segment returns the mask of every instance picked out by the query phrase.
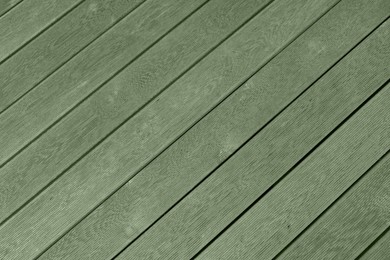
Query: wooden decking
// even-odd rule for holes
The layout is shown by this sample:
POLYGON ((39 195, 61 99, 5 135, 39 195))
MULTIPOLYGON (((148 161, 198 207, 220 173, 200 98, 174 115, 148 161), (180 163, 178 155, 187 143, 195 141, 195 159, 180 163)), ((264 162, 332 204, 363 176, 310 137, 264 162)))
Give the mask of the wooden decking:
POLYGON ((65 0, 0 0, 0 259, 222 259, 390 259, 390 13, 390 0, 65 0))

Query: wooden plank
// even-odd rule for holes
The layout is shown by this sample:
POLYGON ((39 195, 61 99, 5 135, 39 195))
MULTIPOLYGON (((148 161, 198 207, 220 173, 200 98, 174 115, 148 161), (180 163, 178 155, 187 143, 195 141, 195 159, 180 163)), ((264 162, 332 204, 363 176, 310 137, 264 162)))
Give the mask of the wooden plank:
POLYGON ((122 188, 42 255, 41 259, 70 258, 76 259, 86 255, 94 257, 110 257, 104 252, 118 251, 133 240, 155 221, 181 197, 224 160, 257 130, 262 127, 280 110, 290 102, 366 34, 387 15, 380 3, 367 5, 367 1, 345 1, 338 5, 271 61, 241 88, 192 128, 182 137, 165 151, 122 188))
MULTIPOLYGON (((149 162, 195 122, 217 104, 281 49, 308 27, 335 3, 330 1, 285 0, 272 3, 264 12, 249 23, 182 77, 143 110, 85 157, 23 209, 0 228, 0 242, 8 251, 7 258, 18 258, 37 254, 76 223, 79 219, 87 214, 113 191, 149 162), (259 41, 258 35, 271 35, 265 41, 259 41), (290 9, 292 2, 295 8, 290 9)), ((98 117, 112 118, 108 110, 104 113, 97 108, 111 97, 104 94, 97 103, 92 102, 91 108, 98 117)), ((111 96, 122 99, 123 95, 111 96)))
MULTIPOLYGON (((382 69, 383 65, 387 63, 389 54, 382 56, 389 44, 377 41, 383 32, 389 28, 388 24, 357 48, 300 97, 231 158, 219 168, 199 186, 180 202, 144 234, 127 248, 117 259, 173 258, 184 259, 193 257, 198 251, 210 241, 294 165, 352 111, 358 106, 386 80, 389 74, 389 69, 382 69)), ((251 257, 250 253, 257 250, 255 241, 252 247, 239 248, 229 240, 232 251, 237 254, 226 255, 221 251, 210 251, 209 253, 216 252, 207 259, 247 259, 251 257)), ((254 235, 248 238, 244 236, 236 238, 245 244, 260 238, 254 235)), ((231 143, 234 136, 224 134, 227 138, 225 146, 231 143)), ((186 177, 180 184, 187 181, 190 171, 183 169, 186 177)), ((231 112, 227 109, 224 118, 231 120, 231 112)), ((386 147, 385 143, 375 148, 377 153, 381 152, 381 147, 386 147)), ((154 195, 155 203, 161 203, 160 199, 154 195)), ((237 108, 244 103, 238 103, 231 107, 237 108)), ((265 232, 261 237, 267 238, 272 241, 265 232)), ((254 258, 268 260, 269 256, 254 258)), ((132 227, 134 223, 129 221, 128 225, 132 227)), ((140 214, 140 210, 136 210, 134 214, 140 214)), ((227 248, 222 248, 228 252, 232 252, 227 248)), ((144 221, 142 216, 139 221, 144 221)), ((252 94, 247 98, 253 98, 252 94)))
POLYGON ((81 53, 67 63, 10 108, 0 115, 0 159, 0 165, 4 164, 16 153, 31 142, 45 130, 87 97, 129 63, 140 55, 168 32, 176 25, 208 0, 197 0, 188 2, 188 0, 170 0, 162 1, 148 1, 126 18, 112 30, 102 36, 81 53))
POLYGON ((35 36, 54 23, 84 0, 53 0, 49 1, 35 0, 28 0, 21 3, 15 8, 0 18, 0 64, 10 55, 16 51, 35 36))
POLYGON ((344 125, 321 146, 316 150, 301 164, 267 194, 205 250, 197 259, 271 259, 310 223, 379 158, 387 151, 390 145, 390 114, 386 112, 390 111, 390 85, 387 85, 373 100, 344 125))
POLYGON ((355 185, 333 206, 301 236, 277 258, 279 259, 356 259, 363 250, 379 235, 389 226, 390 220, 390 152, 385 157, 380 160, 376 165, 365 174, 363 178, 355 185))
POLYGON ((390 229, 388 228, 387 232, 371 247, 358 259, 363 260, 374 260, 372 259, 379 260, 387 260, 390 254, 390 229))
POLYGON ((0 220, 2 221, 51 181, 118 126, 157 93, 191 66, 233 31, 243 24, 245 20, 265 6, 270 1, 256 0, 247 1, 225 0, 215 0, 200 10, 145 54, 105 87, 62 122, 44 135, 13 160, 0 170, 0 178, 4 181, 0 184, 0 188, 3 192, 0 206, 0 220), (118 97, 114 103, 108 98, 117 96, 128 97, 124 99, 118 97), (127 87, 128 82, 136 82, 131 88, 127 87))
POLYGON ((6 109, 26 92, 31 89, 74 56, 86 46, 98 38, 102 33, 115 24, 145 0, 120 1, 114 0, 87 0, 80 5, 75 9, 22 49, 0 66, 0 84, 1 88, 0 93, 0 111, 6 109))
POLYGON ((0 3, 0 17, 8 12, 13 8, 17 6, 22 0, 1 0, 0 3))

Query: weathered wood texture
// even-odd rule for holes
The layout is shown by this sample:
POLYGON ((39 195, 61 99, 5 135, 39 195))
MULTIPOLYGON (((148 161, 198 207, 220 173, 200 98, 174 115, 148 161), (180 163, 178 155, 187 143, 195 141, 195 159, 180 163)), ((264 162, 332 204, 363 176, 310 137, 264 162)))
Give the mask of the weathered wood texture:
POLYGON ((139 55, 174 26, 202 4, 207 0, 196 0, 188 2, 187 0, 172 0, 160 1, 156 0, 147 2, 124 20, 115 30, 111 30, 97 41, 90 45, 87 49, 63 66, 13 106, 0 115, 0 160, 0 164, 6 162, 8 158, 30 142, 41 133, 84 99, 116 73, 139 55))
MULTIPOLYGON (((369 170, 359 182, 354 186, 333 206, 285 251, 278 259, 356 259, 362 251, 374 241, 390 224, 390 153, 389 153, 375 165, 373 169, 369 170)), ((372 260, 380 258, 373 257, 372 260)))
POLYGON ((61 66, 86 46, 98 38, 101 34, 120 20, 125 15, 141 4, 144 0, 120 0, 87 0, 55 24, 25 47, 18 52, 0 66, 0 98, 0 110, 1 112, 7 108, 17 100, 25 93, 30 90, 61 66))
POLYGON ((0 0, 0 17, 4 15, 18 5, 22 0, 0 0))
POLYGON ((102 139, 143 106, 146 102, 176 79, 182 73, 237 28, 258 9, 265 5, 267 1, 234 1, 219 0, 211 2, 206 8, 200 10, 176 29, 167 37, 157 44, 115 78, 51 130, 50 130, 13 160, 0 170, 0 178, 5 180, 0 186, 2 193, 0 205, 0 219, 3 220, 35 194, 53 180, 102 139), (214 21, 216 14, 220 18, 214 21))
POLYGON ((246 140, 309 85, 381 21, 380 17, 376 18, 371 14, 380 12, 381 5, 368 5, 363 1, 348 1, 337 6, 271 61, 241 88, 203 119, 116 193, 89 216, 67 234, 41 257, 42 259, 79 257, 83 255, 98 257, 113 248, 120 248, 131 242, 198 182, 223 161, 246 140), (349 18, 352 13, 358 14, 355 21, 349 18), (334 27, 339 27, 335 32, 334 27))
MULTIPOLYGON (((115 189, 123 183, 173 141, 199 118, 211 109, 259 68, 309 26, 333 5, 335 1, 291 1, 275 1, 259 15, 182 77, 143 110, 90 153, 80 161, 64 175, 0 228, 0 242, 8 259, 19 258, 37 254, 76 223, 79 219, 95 207, 115 189), (258 35, 270 35, 259 42, 258 35), (281 6, 289 6, 283 10, 281 6)), ((110 119, 109 113, 100 113, 99 109, 95 112, 110 119)), ((103 96, 105 100, 110 96, 103 96)))
MULTIPOLYGON (((28 0, 24 1, 0 18, 0 64, 7 58, 35 36, 55 22, 62 16, 82 2, 84 0, 53 0, 49 1, 35 0, 28 0)), ((11 5, 13 1, 9 1, 11 5)))
POLYGON ((359 259, 364 260, 374 260, 372 259, 379 260, 386 260, 389 258, 390 252, 390 224, 387 230, 379 240, 368 249, 359 259))
MULTIPOLYGON (((187 258, 192 256, 205 245, 227 225, 271 186, 312 148, 380 86, 387 78, 389 71, 382 66, 387 62, 388 54, 384 56, 387 43, 379 41, 388 27, 385 27, 378 31, 331 70, 326 75, 289 107, 268 126, 246 145, 233 157, 224 164, 203 183, 136 241, 121 255, 119 259, 133 258, 134 259, 152 256, 187 258), (355 99, 350 99, 352 92, 355 99), (372 68, 367 70, 367 64, 372 68)), ((223 259, 230 256, 234 259, 246 259, 252 253, 256 253, 255 242, 249 244, 251 240, 266 238, 265 234, 257 236, 249 234, 248 239, 245 232, 240 238, 245 239, 242 244, 243 247, 248 243, 248 247, 241 249, 228 239, 239 242, 240 240, 228 235, 221 237, 230 242, 225 249, 223 241, 219 245, 224 248, 212 255, 209 259, 223 259), (228 252, 235 252, 237 255, 227 255, 228 252)), ((268 237, 268 243, 273 241, 268 237)), ((271 256, 264 256, 265 260, 271 256)), ((379 146, 377 152, 380 153, 379 146)))

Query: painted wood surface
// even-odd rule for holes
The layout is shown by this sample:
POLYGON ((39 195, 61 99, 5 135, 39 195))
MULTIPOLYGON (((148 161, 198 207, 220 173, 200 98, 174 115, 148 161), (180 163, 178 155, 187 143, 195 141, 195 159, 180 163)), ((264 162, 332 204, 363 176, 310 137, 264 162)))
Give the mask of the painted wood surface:
MULTIPOLYGON (((79 5, 84 0, 53 0, 49 1, 35 0, 22 1, 16 8, 14 8, 0 18, 0 65, 8 57, 41 32, 57 21, 59 19, 68 12, 79 5)), ((11 5, 15 1, 9 1, 11 5)))
POLYGON ((390 114, 385 112, 390 110, 390 86, 386 85, 365 107, 360 110, 317 149, 312 153, 288 175, 284 178, 268 193, 208 247, 201 253, 197 259, 269 259, 274 256, 308 225, 339 196, 390 148, 390 114))
POLYGON ((194 122, 217 104, 223 98, 243 82, 252 73, 260 67, 310 25, 333 5, 334 1, 302 1, 294 1, 294 8, 282 9, 281 6, 291 6, 289 1, 274 2, 260 15, 255 18, 227 41, 199 63, 196 67, 175 83, 150 104, 144 112, 137 115, 89 154, 0 228, 0 241, 8 258, 23 258, 27 255, 36 255, 75 224, 79 219, 92 210, 117 187, 118 187, 172 142, 194 122), (258 41, 258 35, 271 35, 262 41, 258 41))
POLYGON ((0 216, 2 221, 58 176, 82 156, 118 127, 122 122, 136 113, 144 104, 197 62, 201 58, 214 48, 226 37, 241 26, 244 21, 263 7, 268 1, 234 1, 219 0, 210 3, 206 8, 200 10, 160 42, 152 48, 117 77, 86 101, 67 118, 45 134, 41 138, 26 149, 22 153, 0 170, 0 178, 7 180, 0 184, 0 190, 3 190, 0 206, 0 216), (218 24, 214 22, 216 17, 211 15, 219 15, 218 24))
POLYGON ((102 0, 0 0, 0 259, 314 259, 388 259, 390 244, 389 195, 390 101, 389 26, 390 2, 385 0, 102 0))
POLYGON ((374 242, 376 243, 372 245, 373 246, 368 249, 368 251, 363 254, 359 259, 366 260, 370 260, 374 259, 379 260, 387 260, 389 255, 390 255, 390 234, 389 229, 390 231, 390 224, 387 229, 379 239, 379 240, 374 242))
POLYGON ((191 1, 189 5, 187 0, 168 0, 166 1, 153 1, 147 2, 125 19, 121 24, 99 39, 53 74, 13 106, 0 115, 0 144, 2 148, 0 152, 0 165, 8 161, 12 156, 39 136, 90 95, 126 66, 167 33, 173 27, 207 1, 205 0, 191 1))
POLYGON ((36 86, 75 55, 96 39, 109 28, 113 26, 136 7, 144 1, 142 0, 122 1, 112 0, 87 0, 82 3, 76 8, 25 47, 18 52, 0 66, 0 84, 0 113, 11 105, 27 92, 36 86))
MULTIPOLYGON (((369 170, 357 184, 351 187, 349 191, 333 206, 317 221, 285 251, 277 259, 356 259, 363 250, 367 247, 389 226, 390 220, 390 152, 376 164, 373 168, 369 170)), ((375 257, 373 259, 379 259, 375 257)))
POLYGON ((0 3, 0 17, 4 15, 11 10, 20 3, 23 1, 21 0, 1 0, 0 3))
POLYGON ((254 133, 262 127, 336 61, 381 21, 371 14, 381 10, 381 5, 366 5, 366 1, 347 1, 338 5, 270 62, 243 86, 191 129, 90 215, 68 233, 57 243, 41 256, 41 259, 64 258, 75 258, 87 255, 99 258, 112 248, 121 248, 135 239, 199 181, 222 162, 254 133), (365 15, 374 19, 371 23, 360 22, 365 15), (360 14, 355 21, 349 19, 351 12, 360 14), (338 27, 337 32, 332 29, 338 27))
MULTIPOLYGON (((235 155, 219 168, 204 182, 148 231, 125 250, 119 259, 134 258, 147 258, 152 256, 164 258, 188 258, 193 256, 227 225, 264 192, 319 142, 381 85, 387 78, 388 71, 381 68, 387 59, 378 55, 385 51, 386 44, 376 41, 384 32, 379 31, 361 47, 356 49, 331 70, 326 75, 289 107, 268 126, 257 135, 235 155), (366 63, 373 65, 370 74, 362 75, 362 71, 366 71, 366 63), (354 100, 350 100, 350 91, 354 91, 354 100), (362 87, 358 89, 351 89, 350 85, 362 87), (371 55, 374 48, 376 55, 371 55), (382 75, 375 74, 382 70, 382 75), (379 76, 375 81, 372 77, 379 76), (346 81, 348 84, 339 84, 346 81)), ((254 249, 249 247, 241 251, 232 249, 238 254, 231 257, 235 259, 245 259, 254 249)), ((224 257, 230 257, 219 251, 209 259, 218 259, 220 253, 224 257)), ((255 238, 251 237, 245 244, 255 238)))

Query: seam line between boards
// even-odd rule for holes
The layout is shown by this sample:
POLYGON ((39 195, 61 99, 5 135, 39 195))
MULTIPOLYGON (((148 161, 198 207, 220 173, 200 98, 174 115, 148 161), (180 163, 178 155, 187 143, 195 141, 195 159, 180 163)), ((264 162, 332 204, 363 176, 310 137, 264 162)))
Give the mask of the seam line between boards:
MULTIPOLYGON (((181 73, 169 83, 168 83, 166 87, 161 90, 146 103, 138 109, 107 135, 63 171, 59 176, 54 179, 47 185, 42 189, 27 202, 23 204, 20 208, 4 221, 0 223, 0 227, 8 221, 14 215, 34 199, 42 192, 52 184, 66 172, 76 164, 99 145, 106 139, 140 111, 149 104, 155 99, 163 92, 171 86, 174 82, 180 78, 199 63, 201 60, 207 56, 229 38, 237 32, 256 16, 264 10, 271 4, 276 0, 270 0, 269 2, 253 14, 234 30, 230 33, 198 59, 184 71, 181 73)), ((37 259, 41 256, 51 247, 67 233, 81 222, 85 218, 89 215, 98 207, 103 203, 125 184, 122 184, 117 188, 105 198, 96 206, 72 226, 58 238, 52 243, 34 259, 37 259)), ((130 179, 139 173, 143 169, 151 162, 183 135, 198 122, 210 112, 213 108, 210 111, 192 125, 183 133, 179 137, 175 139, 166 147, 159 151, 156 156, 149 160, 145 165, 140 167, 140 169, 136 170, 134 175, 130 177, 130 179)), ((188 18, 193 14, 191 13, 172 29, 172 30, 177 27, 188 18)), ((201 6, 197 8, 199 9, 208 2, 211 0, 208 0, 201 6)), ((103 83, 101 87, 111 79, 109 79, 103 83)), ((272 58, 265 62, 268 63, 272 58)), ((193 13, 197 12, 195 10, 193 13)), ((124 67, 121 71, 125 69, 124 67)), ((239 85, 240 87, 243 83, 239 85)), ((127 180, 125 183, 129 181, 127 180)), ((84 98, 87 99, 88 97, 84 98)))
MULTIPOLYGON (((207 3, 212 0, 207 0, 196 8, 186 16, 159 38, 150 45, 150 46, 140 53, 133 59, 118 71, 115 74, 105 81, 83 99, 74 106, 63 115, 56 119, 54 123, 53 123, 29 142, 16 153, 6 160, 0 167, 0 169, 22 152, 30 145, 38 139, 44 134, 52 128, 61 120, 69 114, 75 109, 82 103, 89 98, 96 92, 101 88, 108 82, 122 71, 130 64, 141 56, 158 42, 200 9, 207 3)), ((29 204, 36 198, 45 190, 54 183, 69 170, 85 157, 89 153, 92 151, 117 130, 129 120, 127 119, 120 124, 95 144, 67 167, 58 175, 36 193, 13 212, 0 223, 0 228, 4 225, 25 207, 29 204)), ((53 243, 34 259, 39 258, 47 249, 51 247, 54 243, 53 243)), ((133 114, 130 116, 132 117, 141 110, 144 106, 139 109, 133 114)), ((67 233, 70 229, 65 232, 67 233)), ((91 213, 89 211, 88 215, 91 213)))
POLYGON ((0 19, 15 8, 25 0, 22 0, 20 1, 11 7, 2 14, 0 15, 0 19))
POLYGON ((226 231, 235 224, 235 222, 243 216, 264 197, 276 186, 282 181, 301 163, 306 160, 309 155, 311 154, 319 147, 334 133, 352 117, 367 103, 385 87, 389 80, 387 80, 385 84, 383 84, 376 90, 346 117, 333 129, 312 148, 300 159, 288 170, 268 188, 244 210, 231 222, 211 240, 198 252, 190 259, 194 259, 197 257, 209 246, 214 242, 226 231))
POLYGON ((47 25, 42 27, 43 28, 30 38, 27 40, 14 50, 12 51, 3 58, 0 61, 0 65, 2 65, 4 63, 23 48, 42 34, 46 31, 52 26, 60 20, 79 6, 86 0, 82 0, 72 6, 67 10, 63 13, 58 16, 59 17, 54 18, 54 20, 47 25))
MULTIPOLYGON (((187 16, 181 20, 175 26, 170 29, 164 34, 158 38, 153 42, 145 49, 138 54, 132 59, 112 75, 105 80, 94 89, 88 94, 74 105, 72 106, 66 111, 61 115, 61 114, 47 127, 44 129, 24 145, 17 151, 9 157, 0 165, 0 169, 4 167, 8 163, 21 153, 33 143, 39 139, 43 135, 56 125, 63 119, 76 109, 80 105, 87 100, 103 87, 110 81, 124 70, 131 64, 134 62, 150 49, 169 33, 177 27, 194 13, 208 2, 212 0, 206 0, 203 4, 199 6, 187 16)), ((2 224, 0 222, 0 227, 2 224)), ((112 133, 110 132, 109 136, 112 133)), ((92 149, 94 148, 89 148, 92 149)))
POLYGON ((333 207, 346 195, 359 183, 362 182, 365 177, 371 170, 387 156, 390 150, 388 150, 377 160, 360 176, 345 190, 329 205, 307 226, 297 235, 281 250, 273 257, 273 259, 277 259, 278 258, 293 244, 307 231, 309 230, 309 228, 315 224, 333 207))
POLYGON ((208 178, 220 167, 227 161, 232 157, 256 135, 260 132, 266 127, 289 106, 309 89, 313 85, 329 71, 355 48, 380 26, 383 22, 365 36, 356 44, 332 65, 327 69, 315 80, 295 98, 291 101, 283 108, 277 113, 250 137, 245 141, 230 155, 220 163, 212 170, 191 189, 186 193, 158 218, 142 232, 135 238, 123 249, 113 257, 116 258, 120 254, 128 247, 151 228, 155 224, 161 219, 172 209, 184 199, 188 195, 194 190, 203 182, 208 178))
POLYGON ((390 224, 386 229, 377 236, 366 248, 355 258, 357 259, 361 259, 368 251, 378 242, 389 232, 390 232, 390 224))
MULTIPOLYGON (((114 23, 98 34, 90 41, 79 50, 69 56, 70 57, 64 60, 65 61, 60 62, 58 66, 56 67, 50 72, 40 80, 33 84, 34 85, 18 97, 3 109, 0 112, 0 116, 13 106, 16 104, 32 91, 38 87, 42 83, 58 71, 69 62, 95 42, 101 37, 112 29, 134 11, 148 0, 144 0, 138 4, 125 14, 118 18, 114 23)), ((1 165, 0 168, 2 167, 1 165)))

